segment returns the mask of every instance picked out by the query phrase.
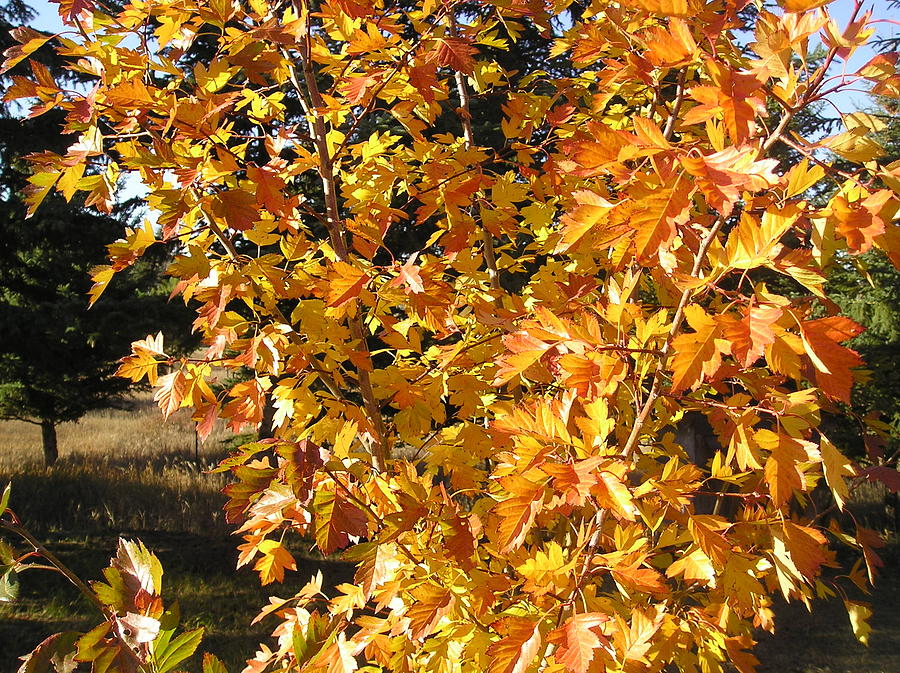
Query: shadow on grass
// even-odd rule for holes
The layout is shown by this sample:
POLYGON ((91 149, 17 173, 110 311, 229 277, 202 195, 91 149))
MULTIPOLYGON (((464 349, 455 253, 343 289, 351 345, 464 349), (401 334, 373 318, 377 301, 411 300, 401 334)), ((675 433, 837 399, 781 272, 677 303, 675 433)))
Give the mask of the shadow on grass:
POLYGON ((208 473, 218 460, 211 457, 196 462, 189 454, 169 454, 154 457, 138 456, 103 457, 74 455, 50 468, 32 468, 26 471, 11 473, 0 472, 0 484, 11 481, 13 485, 13 507, 25 526, 36 532, 74 531, 101 535, 109 531, 122 530, 184 532, 227 535, 231 528, 225 523, 222 509, 226 498, 220 491, 228 482, 227 475, 208 473))
POLYGON ((868 648, 859 643, 852 633, 846 610, 841 600, 815 601, 811 614, 799 603, 776 605, 776 635, 762 634, 756 653, 761 663, 757 673, 900 673, 900 580, 891 567, 877 583, 872 595, 859 598, 872 604, 873 614, 871 621, 872 631, 868 648))
MULTIPOLYGON (((187 534, 140 532, 141 539, 160 559, 164 568, 163 595, 166 605, 177 599, 180 604, 183 628, 205 627, 206 635, 201 649, 218 655, 231 671, 241 671, 246 659, 253 655, 259 643, 265 641, 274 625, 272 619, 250 627, 251 621, 272 595, 290 596, 318 571, 322 571, 325 587, 353 580, 352 564, 320 558, 304 557, 304 548, 294 548, 298 566, 298 572, 289 573, 284 584, 260 587, 257 575, 247 568, 236 570, 236 538, 187 534)), ((18 658, 50 634, 64 630, 84 631, 99 623, 99 618, 91 607, 64 578, 49 572, 33 571, 21 576, 21 596, 13 605, 0 605, 0 673, 14 673, 19 665, 18 658)), ((82 578, 97 578, 115 551, 117 538, 111 535, 76 538, 49 535, 45 543, 82 578)), ((200 657, 195 657, 187 671, 198 671, 200 657)))

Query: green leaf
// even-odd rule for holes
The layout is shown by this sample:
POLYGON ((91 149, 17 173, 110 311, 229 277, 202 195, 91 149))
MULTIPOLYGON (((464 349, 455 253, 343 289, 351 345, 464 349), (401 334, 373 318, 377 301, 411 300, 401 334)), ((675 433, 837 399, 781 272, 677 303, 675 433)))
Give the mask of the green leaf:
POLYGON ((14 566, 0 566, 0 602, 12 602, 18 597, 19 589, 18 575, 15 571, 14 566))
POLYGON ((294 652, 298 666, 310 660, 330 643, 336 635, 336 631, 332 627, 331 621, 317 612, 313 612, 310 617, 305 629, 297 629, 294 633, 293 640, 294 652))
POLYGON ((80 661, 87 662, 91 662, 97 659, 107 647, 104 641, 109 631, 110 627, 110 622, 103 622, 79 638, 77 642, 77 653, 76 658, 80 661))
POLYGON ((152 644, 152 650, 156 659, 158 659, 160 653, 164 653, 168 648, 172 638, 180 621, 180 608, 178 602, 174 601, 170 606, 163 614, 160 618, 160 631, 156 638, 152 644))
POLYGON ((203 627, 179 635, 169 642, 165 649, 161 650, 155 649, 154 656, 157 673, 166 673, 183 661, 193 655, 202 640, 204 633, 203 627))
POLYGON ((121 572, 117 568, 108 567, 103 570, 103 574, 107 582, 96 581, 92 583, 92 588, 99 599, 107 606, 112 608, 117 611, 124 606, 128 599, 125 582, 121 572))
POLYGON ((11 491, 11 483, 12 482, 8 483, 0 497, 0 517, 4 514, 7 508, 9 502, 11 491))
POLYGON ((204 653, 202 667, 202 673, 229 673, 224 665, 215 655, 208 653, 204 653))
POLYGON ((15 563, 16 557, 13 547, 3 540, 0 540, 0 566, 11 566, 15 563))

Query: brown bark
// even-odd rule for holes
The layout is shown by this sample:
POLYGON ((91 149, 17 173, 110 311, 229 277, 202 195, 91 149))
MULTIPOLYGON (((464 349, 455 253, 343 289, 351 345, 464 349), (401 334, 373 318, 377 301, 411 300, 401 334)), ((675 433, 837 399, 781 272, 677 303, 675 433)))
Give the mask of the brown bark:
POLYGON ((51 466, 58 460, 58 447, 56 429, 56 425, 53 421, 42 419, 41 424, 42 446, 45 466, 51 466))

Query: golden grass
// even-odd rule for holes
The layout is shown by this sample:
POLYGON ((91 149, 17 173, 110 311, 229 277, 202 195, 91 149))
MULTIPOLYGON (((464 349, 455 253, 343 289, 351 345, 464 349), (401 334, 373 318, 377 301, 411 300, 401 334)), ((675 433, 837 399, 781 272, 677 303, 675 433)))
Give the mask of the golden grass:
POLYGON ((223 533, 227 531, 222 512, 225 499, 220 491, 227 482, 227 475, 209 473, 224 455, 233 437, 221 422, 203 444, 195 444, 194 425, 185 409, 165 422, 147 392, 133 399, 133 408, 126 410, 104 410, 91 413, 78 422, 61 425, 58 430, 60 460, 51 468, 43 467, 39 427, 21 422, 0 422, 0 484, 13 481, 13 507, 26 526, 36 530, 92 533, 153 530, 170 532, 223 533))
MULTIPOLYGON (((188 410, 181 410, 165 422, 150 393, 142 392, 128 400, 130 409, 108 409, 91 412, 77 422, 60 424, 57 428, 58 440, 61 459, 81 454, 85 457, 146 457, 166 454, 194 452, 195 442, 194 426, 188 410)), ((20 421, 0 421, 0 470, 19 470, 29 464, 42 462, 40 426, 20 421)), ((199 454, 220 452, 223 441, 228 441, 232 435, 226 430, 223 422, 219 421, 210 437, 199 448, 199 454)))

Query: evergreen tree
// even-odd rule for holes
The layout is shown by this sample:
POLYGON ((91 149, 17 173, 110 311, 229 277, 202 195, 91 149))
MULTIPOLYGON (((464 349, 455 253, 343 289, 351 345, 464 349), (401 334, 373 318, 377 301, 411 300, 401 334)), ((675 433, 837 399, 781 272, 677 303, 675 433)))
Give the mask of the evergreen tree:
MULTIPOLYGON (((61 132, 62 114, 50 113, 25 122, 17 118, 23 111, 0 106, 0 325, 0 418, 27 421, 41 426, 45 464, 52 464, 58 457, 56 425, 78 419, 90 410, 110 405, 121 397, 129 382, 115 376, 116 360, 127 352, 130 341, 146 335, 151 325, 185 323, 189 318, 182 306, 166 304, 166 294, 160 283, 161 257, 140 263, 122 282, 115 282, 93 308, 88 311, 89 270, 106 259, 105 244, 123 234, 128 213, 123 208, 117 217, 102 215, 76 201, 67 204, 60 196, 49 196, 38 214, 27 220, 22 195, 29 183, 23 158, 30 153, 48 150, 63 151, 76 139, 61 132)), ((34 17, 28 7, 16 1, 0 6, 0 38, 3 49, 13 43, 8 30, 34 17)), ((50 50, 43 50, 44 64, 56 74, 64 72, 62 62, 52 59, 50 50)))

